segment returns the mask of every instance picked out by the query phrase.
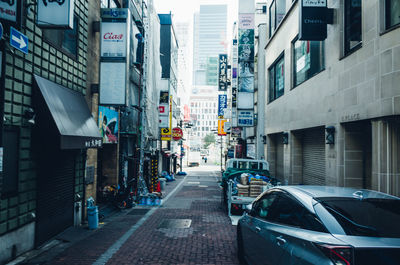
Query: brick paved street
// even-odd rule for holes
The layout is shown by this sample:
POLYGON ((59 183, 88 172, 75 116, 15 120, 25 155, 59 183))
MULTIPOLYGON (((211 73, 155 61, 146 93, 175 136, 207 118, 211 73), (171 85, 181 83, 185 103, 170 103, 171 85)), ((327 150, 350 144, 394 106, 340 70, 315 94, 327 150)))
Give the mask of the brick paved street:
MULTIPOLYGON (((236 256, 236 227, 230 224, 230 220, 222 208, 221 201, 221 190, 218 184, 219 173, 217 167, 209 166, 189 169, 186 177, 179 176, 175 182, 168 183, 163 205, 158 208, 135 207, 131 210, 111 218, 99 229, 95 231, 80 229, 80 232, 74 229, 74 233, 86 233, 87 235, 82 239, 69 244, 56 254, 50 255, 51 251, 22 264, 159 264, 238 264, 236 256)), ((63 240, 68 242, 68 232, 63 240)))

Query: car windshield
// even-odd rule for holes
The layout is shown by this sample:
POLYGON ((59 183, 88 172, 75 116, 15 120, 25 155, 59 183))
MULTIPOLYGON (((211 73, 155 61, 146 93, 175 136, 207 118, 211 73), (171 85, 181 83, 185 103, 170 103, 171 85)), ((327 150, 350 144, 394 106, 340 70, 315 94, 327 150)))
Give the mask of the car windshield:
POLYGON ((372 198, 368 199, 346 198, 319 198, 318 201, 332 214, 342 227, 347 235, 359 236, 382 237, 400 238, 400 200, 392 199, 382 199, 372 198))

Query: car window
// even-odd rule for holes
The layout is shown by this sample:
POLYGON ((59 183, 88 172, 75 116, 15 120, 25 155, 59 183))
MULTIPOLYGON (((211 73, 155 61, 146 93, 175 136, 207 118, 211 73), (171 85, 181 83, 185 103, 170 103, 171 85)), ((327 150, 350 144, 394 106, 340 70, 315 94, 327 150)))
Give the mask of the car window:
POLYGON ((256 169, 257 171, 258 167, 258 162, 249 162, 249 165, 250 169, 256 169))
POLYGON ((237 168, 238 166, 237 165, 237 161, 233 161, 233 168, 237 168))
POLYGON ((239 167, 237 168, 242 169, 247 169, 247 162, 245 161, 239 161, 238 164, 239 162, 239 167))
POLYGON ((319 232, 328 232, 322 223, 316 215, 307 210, 304 206, 291 196, 285 193, 281 193, 276 203, 272 209, 267 217, 267 221, 296 227, 308 230, 319 232))
POLYGON ((347 235, 359 236, 382 237, 400 238, 400 200, 392 199, 368 198, 369 199, 349 198, 318 198, 318 200, 331 214, 338 222, 340 224, 347 235))
POLYGON ((273 204, 273 203, 278 196, 278 192, 270 192, 272 193, 268 193, 262 197, 257 201, 253 207, 254 211, 254 215, 262 219, 266 219, 271 208, 273 204))

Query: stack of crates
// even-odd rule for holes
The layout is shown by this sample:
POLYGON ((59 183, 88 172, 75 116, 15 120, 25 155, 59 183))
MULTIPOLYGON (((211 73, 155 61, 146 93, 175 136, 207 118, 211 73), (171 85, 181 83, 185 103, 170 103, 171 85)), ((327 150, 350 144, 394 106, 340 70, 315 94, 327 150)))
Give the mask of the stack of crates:
POLYGON ((152 193, 157 191, 158 184, 159 182, 158 175, 158 160, 154 156, 151 160, 151 186, 150 184, 152 193))

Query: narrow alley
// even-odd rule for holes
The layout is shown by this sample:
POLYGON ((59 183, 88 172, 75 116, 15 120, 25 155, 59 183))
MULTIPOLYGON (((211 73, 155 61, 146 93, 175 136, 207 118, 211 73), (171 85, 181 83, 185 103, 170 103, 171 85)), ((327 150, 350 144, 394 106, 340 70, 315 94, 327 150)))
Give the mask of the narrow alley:
POLYGON ((167 184, 163 202, 160 207, 154 207, 138 206, 107 218, 98 230, 91 231, 84 228, 70 228, 55 238, 55 246, 35 257, 27 258, 24 262, 16 263, 22 265, 45 264, 163 264, 238 264, 236 249, 236 226, 232 226, 228 217, 222 206, 221 199, 221 190, 219 186, 220 173, 217 166, 202 166, 188 170, 188 176, 177 176, 175 181, 167 184))

